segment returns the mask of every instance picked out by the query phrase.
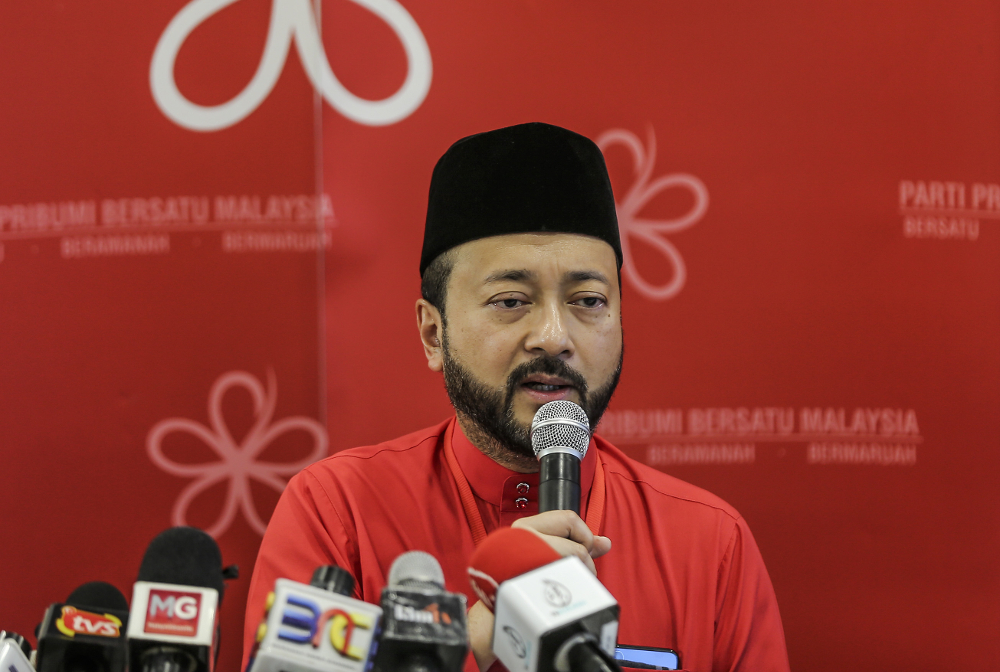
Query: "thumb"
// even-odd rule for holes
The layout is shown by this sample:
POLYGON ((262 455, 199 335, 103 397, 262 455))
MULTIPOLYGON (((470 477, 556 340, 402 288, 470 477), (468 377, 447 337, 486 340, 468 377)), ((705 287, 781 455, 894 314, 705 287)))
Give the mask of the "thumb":
POLYGON ((591 558, 597 558, 603 556, 611 550, 612 544, 610 538, 602 536, 595 535, 593 545, 590 552, 591 558))

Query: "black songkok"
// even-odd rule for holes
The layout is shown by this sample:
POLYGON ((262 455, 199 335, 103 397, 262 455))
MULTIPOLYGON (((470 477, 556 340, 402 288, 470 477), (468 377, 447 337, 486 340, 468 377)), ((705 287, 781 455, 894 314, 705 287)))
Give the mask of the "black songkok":
POLYGON ((437 163, 432 175, 420 268, 421 275, 438 255, 465 242, 493 236, 518 233, 553 232, 589 235, 607 242, 615 251, 619 269, 623 263, 614 198, 603 155, 595 143, 586 137, 556 126, 542 123, 527 123, 473 135, 455 142, 437 163))

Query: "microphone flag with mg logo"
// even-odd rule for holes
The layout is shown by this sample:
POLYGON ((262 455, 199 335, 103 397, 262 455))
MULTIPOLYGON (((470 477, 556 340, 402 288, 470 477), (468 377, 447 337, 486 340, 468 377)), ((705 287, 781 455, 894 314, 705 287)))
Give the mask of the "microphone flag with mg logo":
POLYGON ((127 628, 129 670, 136 672, 210 672, 214 670, 218 649, 218 611, 225 587, 220 550, 213 538, 203 531, 188 527, 175 527, 162 532, 150 544, 144 556, 133 591, 132 614, 127 628))

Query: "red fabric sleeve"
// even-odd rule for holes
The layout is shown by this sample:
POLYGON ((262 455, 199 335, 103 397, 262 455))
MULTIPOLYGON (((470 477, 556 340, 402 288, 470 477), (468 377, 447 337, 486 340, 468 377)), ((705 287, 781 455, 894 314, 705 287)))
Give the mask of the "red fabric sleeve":
POLYGON ((789 666, 783 631, 774 590, 755 541, 745 521, 739 517, 719 568, 714 645, 713 672, 788 672, 789 666))
MULTIPOLYGON (((335 564, 349 571, 357 580, 359 573, 357 554, 352 538, 337 512, 338 508, 330 497, 337 498, 337 493, 330 493, 306 470, 291 479, 279 500, 262 541, 252 576, 246 610, 242 670, 246 668, 258 626, 263 616, 266 596, 272 590, 276 579, 283 578, 308 583, 316 567, 329 564, 335 564)), ((354 596, 359 599, 358 585, 354 596)))

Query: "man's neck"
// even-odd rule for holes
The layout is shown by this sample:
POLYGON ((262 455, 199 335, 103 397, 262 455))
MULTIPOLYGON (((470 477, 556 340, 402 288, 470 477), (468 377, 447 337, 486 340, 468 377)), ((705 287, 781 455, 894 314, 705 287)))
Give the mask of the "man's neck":
POLYGON ((459 412, 457 416, 461 429, 467 438, 478 450, 491 459, 506 468, 519 473, 534 473, 539 471, 539 463, 534 456, 528 456, 515 452, 486 433, 481 428, 459 412))

